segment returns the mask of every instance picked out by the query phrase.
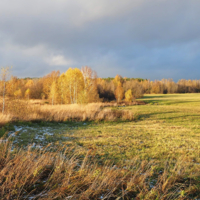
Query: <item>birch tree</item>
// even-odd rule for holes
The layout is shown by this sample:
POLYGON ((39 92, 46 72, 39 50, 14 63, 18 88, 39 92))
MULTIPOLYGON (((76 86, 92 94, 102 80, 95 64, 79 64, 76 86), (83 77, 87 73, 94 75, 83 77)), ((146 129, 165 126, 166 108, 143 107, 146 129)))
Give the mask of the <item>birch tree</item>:
POLYGON ((21 89, 19 89, 14 92, 14 96, 18 99, 20 99, 22 97, 22 93, 21 89))
POLYGON ((29 79, 26 83, 25 86, 27 88, 31 88, 32 87, 34 83, 33 80, 29 79))
POLYGON ((52 105, 54 105, 56 98, 57 94, 57 90, 56 83, 54 80, 51 86, 49 96, 52 102, 52 105))
POLYGON ((114 83, 115 87, 119 87, 118 86, 120 82, 122 86, 123 82, 123 79, 120 75, 116 75, 112 82, 114 83))
POLYGON ((118 103, 123 99, 124 95, 124 91, 122 86, 120 82, 119 82, 117 87, 115 91, 115 96, 118 103))
POLYGON ((20 82, 17 77, 11 76, 10 80, 6 82, 6 96, 13 97, 14 96, 14 92, 19 88, 19 82, 20 82))
POLYGON ((5 102, 6 88, 6 81, 8 78, 11 72, 12 67, 3 67, 1 68, 1 72, 0 76, 2 81, 3 93, 3 102, 2 113, 4 113, 5 107, 5 102))
POLYGON ((78 98, 80 94, 81 94, 84 89, 84 80, 83 76, 81 72, 78 68, 72 69, 73 68, 69 68, 65 74, 66 76, 66 83, 67 87, 66 88, 68 92, 68 96, 71 104, 79 103, 78 98))
POLYGON ((132 90, 130 89, 126 91, 125 95, 125 99, 126 101, 130 102, 134 99, 133 98, 132 90))
POLYGON ((58 86, 58 99, 61 104, 67 103, 68 102, 67 100, 67 96, 66 81, 66 77, 64 73, 63 74, 62 73, 58 79, 58 84, 57 82, 58 86))
POLYGON ((26 97, 29 101, 30 95, 30 89, 28 88, 25 92, 25 99, 26 97))
POLYGON ((83 90, 81 98, 84 103, 86 103, 95 102, 99 100, 99 97, 97 89, 97 76, 96 72, 91 69, 90 67, 86 66, 81 68, 81 71, 83 75, 84 81, 84 92, 83 90))
POLYGON ((55 81, 57 81, 58 77, 59 79, 60 72, 58 71, 52 71, 50 74, 46 75, 43 79, 43 92, 46 96, 47 97, 48 97, 50 92, 52 83, 55 81))

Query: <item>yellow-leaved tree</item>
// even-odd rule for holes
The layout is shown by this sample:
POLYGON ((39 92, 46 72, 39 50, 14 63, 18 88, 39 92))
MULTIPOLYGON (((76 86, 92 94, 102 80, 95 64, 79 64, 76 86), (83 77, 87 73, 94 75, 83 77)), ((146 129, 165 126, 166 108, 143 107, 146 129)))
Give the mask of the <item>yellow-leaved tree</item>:
POLYGON ((43 78, 43 92, 47 98, 48 96, 49 98, 50 89, 51 91, 51 86, 54 81, 57 81, 58 77, 59 79, 60 72, 58 71, 54 71, 52 72, 43 78))
POLYGON ((84 89, 84 80, 83 75, 79 69, 77 68, 74 69, 70 68, 66 71, 65 75, 66 77, 66 82, 67 98, 66 98, 68 103, 74 104, 75 103, 80 103, 79 101, 79 97, 84 89))
POLYGON ((34 83, 33 80, 30 79, 26 82, 25 87, 28 88, 32 87, 34 83))
POLYGON ((57 88, 56 81, 53 81, 53 83, 51 85, 49 96, 50 99, 52 103, 53 106, 55 102, 56 102, 57 94, 57 88))
POLYGON ((115 91, 115 97, 118 103, 123 99, 124 95, 124 90, 121 83, 119 82, 117 87, 115 91))
POLYGON ((20 99, 22 97, 22 93, 21 89, 19 89, 14 92, 14 96, 18 99, 20 99))
POLYGON ((10 70, 11 72, 12 67, 2 67, 1 69, 0 78, 1 76, 2 88, 3 104, 2 109, 2 113, 4 113, 5 107, 5 102, 6 88, 6 81, 9 75, 10 75, 10 70))
POLYGON ((132 102, 133 98, 132 90, 130 89, 126 91, 125 96, 125 100, 129 102, 132 102))
POLYGON ((82 67, 81 70, 83 76, 84 82, 84 89, 79 97, 79 101, 82 103, 88 103, 95 102, 99 101, 99 97, 97 89, 97 77, 96 72, 91 69, 90 67, 86 66, 84 67, 82 67))
POLYGON ((57 86, 58 84, 58 99, 59 103, 63 104, 65 103, 69 103, 67 99, 67 91, 66 87, 67 89, 66 82, 67 84, 66 77, 66 76, 63 72, 58 79, 57 86))
POLYGON ((116 89, 118 85, 120 82, 122 86, 123 82, 123 78, 119 75, 116 75, 112 82, 114 83, 116 89))
POLYGON ((14 92, 17 90, 18 90, 20 83, 20 82, 17 77, 11 76, 11 78, 8 82, 7 80, 6 90, 7 96, 12 97, 14 96, 14 92))
POLYGON ((24 94, 25 98, 27 98, 29 101, 30 97, 30 89, 28 88, 25 92, 25 96, 24 94))

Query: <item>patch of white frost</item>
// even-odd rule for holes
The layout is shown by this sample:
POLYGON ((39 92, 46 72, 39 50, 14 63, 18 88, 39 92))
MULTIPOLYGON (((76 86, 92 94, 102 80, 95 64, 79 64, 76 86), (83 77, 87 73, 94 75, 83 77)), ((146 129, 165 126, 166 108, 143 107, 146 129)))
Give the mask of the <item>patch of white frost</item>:
POLYGON ((45 137, 41 135, 36 135, 35 138, 37 140, 41 140, 39 141, 45 140, 45 137))
POLYGON ((32 148, 37 148, 42 149, 44 147, 42 145, 38 145, 37 143, 37 146, 34 142, 31 147, 32 148))
POLYGON ((47 132, 43 135, 53 136, 55 134, 47 132))
POLYGON ((15 130, 15 132, 20 131, 24 128, 20 126, 18 127, 19 126, 14 126, 15 130))

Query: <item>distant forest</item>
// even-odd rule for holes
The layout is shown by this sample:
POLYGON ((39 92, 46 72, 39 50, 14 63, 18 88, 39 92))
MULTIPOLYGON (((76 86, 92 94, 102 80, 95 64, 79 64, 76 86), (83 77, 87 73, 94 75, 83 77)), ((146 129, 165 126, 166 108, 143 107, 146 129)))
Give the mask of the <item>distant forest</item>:
MULTIPOLYGON (((102 78, 98 78, 96 72, 87 66, 80 69, 76 68, 74 69, 70 68, 64 73, 60 74, 60 71, 54 71, 47 75, 43 77, 39 78, 18 78, 14 76, 11 77, 10 80, 6 81, 6 96, 10 98, 21 99, 50 99, 52 104, 63 104, 82 103, 86 103, 104 101, 116 101, 118 102, 123 101, 127 101, 131 102, 138 98, 140 98, 145 94, 157 94, 180 93, 200 93, 200 80, 190 80, 180 79, 177 83, 170 79, 166 79, 151 81, 146 79, 136 78, 128 78, 117 75, 114 77, 102 78)), ((3 79, 0 82, 0 94, 3 94, 4 87, 3 79)))

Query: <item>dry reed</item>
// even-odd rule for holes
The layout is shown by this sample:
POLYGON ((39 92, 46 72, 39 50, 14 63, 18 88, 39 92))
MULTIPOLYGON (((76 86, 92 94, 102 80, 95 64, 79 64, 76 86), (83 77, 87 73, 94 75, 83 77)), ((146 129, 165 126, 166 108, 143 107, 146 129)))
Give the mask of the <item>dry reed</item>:
POLYGON ((158 163, 152 161, 148 162, 135 159, 126 164, 126 167, 121 168, 107 163, 100 165, 90 156, 90 150, 81 162, 77 152, 73 152, 68 149, 60 149, 56 152, 52 153, 45 150, 41 151, 31 150, 31 147, 26 151, 18 149, 11 153, 12 146, 8 143, 0 143, 0 199, 4 200, 21 199, 69 199, 73 200, 96 199, 147 199, 187 199, 190 197, 199 197, 200 188, 195 185, 200 184, 198 177, 200 176, 200 171, 198 167, 185 162, 181 159, 175 163, 166 162, 165 166, 161 170, 158 163), (185 179, 185 177, 190 177, 190 179, 185 179))
POLYGON ((16 121, 54 121, 58 122, 69 121, 108 121, 127 120, 131 121, 137 118, 131 111, 125 110, 120 110, 109 108, 107 107, 112 106, 116 106, 115 104, 109 103, 94 103, 83 105, 76 104, 68 105, 47 105, 40 101, 35 101, 13 100, 9 100, 6 104, 6 109, 4 115, 0 114, 0 124, 1 126, 6 123, 16 121))

